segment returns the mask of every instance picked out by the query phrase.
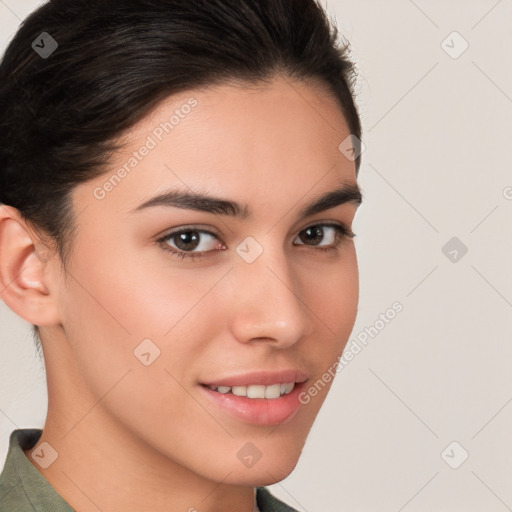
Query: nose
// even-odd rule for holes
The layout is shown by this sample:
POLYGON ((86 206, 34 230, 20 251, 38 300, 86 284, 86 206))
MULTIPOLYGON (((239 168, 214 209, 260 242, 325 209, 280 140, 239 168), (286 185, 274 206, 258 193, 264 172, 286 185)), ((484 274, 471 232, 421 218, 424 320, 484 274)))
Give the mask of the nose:
POLYGON ((231 330, 234 337, 241 343, 260 342, 264 341, 272 344, 277 348, 288 348, 313 331, 311 313, 303 293, 306 283, 302 283, 287 261, 285 255, 271 256, 264 251, 257 260, 249 264, 241 260, 236 263, 235 267, 231 273, 235 288, 232 295, 233 303, 231 309, 231 330))

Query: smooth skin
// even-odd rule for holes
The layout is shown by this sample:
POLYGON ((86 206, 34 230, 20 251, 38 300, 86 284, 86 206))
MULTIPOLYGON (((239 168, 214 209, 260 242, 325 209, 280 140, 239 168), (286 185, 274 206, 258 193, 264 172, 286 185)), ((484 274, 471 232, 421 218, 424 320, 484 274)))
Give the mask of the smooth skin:
POLYGON ((25 455, 75 510, 141 511, 197 510, 201 512, 252 511, 254 486, 274 484, 288 476, 295 467, 311 427, 332 383, 328 384, 288 422, 271 426, 255 426, 234 418, 206 399, 199 382, 261 369, 278 370, 298 367, 309 375, 308 385, 317 382, 340 356, 352 330, 358 305, 358 270, 354 241, 348 237, 336 239, 334 229, 325 227, 317 242, 309 242, 304 229, 332 222, 351 228, 358 205, 352 201, 299 220, 299 210, 316 198, 344 184, 356 184, 355 164, 337 149, 350 132, 335 98, 318 84, 277 76, 267 85, 225 84, 170 96, 125 135, 126 146, 115 154, 107 173, 75 188, 72 197, 78 226, 67 274, 57 256, 11 206, 0 206, 0 296, 16 314, 41 328, 49 397, 48 416, 39 443, 48 442, 59 456, 46 470, 25 455), (130 211, 160 192, 175 187, 205 193, 246 204, 253 214, 250 219, 164 206, 130 211), (192 97, 198 104, 101 200, 93 193, 141 147, 156 127, 192 97), (183 226, 194 228, 201 244, 193 251, 202 257, 182 259, 164 249, 181 250, 176 236, 163 244, 155 240, 183 226), (161 355, 146 367, 133 352, 147 338, 159 348, 161 355), (235 250, 250 235, 264 250, 250 265, 235 250), (263 454, 260 460, 248 469, 236 454, 249 441, 263 454), (215 233, 215 237, 197 232, 200 228, 215 233), (328 252, 318 248, 338 245, 328 252))

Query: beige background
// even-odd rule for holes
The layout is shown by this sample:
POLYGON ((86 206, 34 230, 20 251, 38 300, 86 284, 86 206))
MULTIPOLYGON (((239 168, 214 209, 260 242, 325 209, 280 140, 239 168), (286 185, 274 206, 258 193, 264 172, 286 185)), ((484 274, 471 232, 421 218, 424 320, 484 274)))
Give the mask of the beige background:
MULTIPOLYGON (((361 73, 358 88, 366 148, 360 180, 366 200, 356 216, 355 228, 361 280, 360 311, 351 341, 367 329, 397 300, 404 309, 379 331, 339 374, 310 434, 298 466, 288 478, 269 489, 300 511, 503 511, 512 509, 512 228, 512 3, 508 0, 433 0, 332 0, 324 4, 350 42, 361 73), (457 245, 441 250, 455 236, 457 245), (457 469, 450 468, 460 463, 466 452, 470 455, 457 469), (469 250, 462 256, 461 243, 469 250)), ((5 458, 10 430, 43 425, 47 407, 44 371, 36 356, 28 327, 0 302, 0 468, 5 458)), ((24 0, 0 0, 0 47, 4 47, 21 21, 39 2, 24 0)))

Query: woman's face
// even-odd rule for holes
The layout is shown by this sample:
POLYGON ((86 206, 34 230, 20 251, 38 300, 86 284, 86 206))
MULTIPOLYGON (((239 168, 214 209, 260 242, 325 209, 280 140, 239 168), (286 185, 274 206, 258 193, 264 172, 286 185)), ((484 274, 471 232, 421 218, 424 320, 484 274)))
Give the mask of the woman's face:
POLYGON ((206 478, 247 485, 264 485, 283 479, 294 469, 310 428, 332 382, 323 376, 340 356, 354 325, 358 301, 358 273, 354 242, 334 226, 351 227, 357 207, 355 163, 337 148, 351 134, 335 99, 314 85, 277 78, 265 87, 220 86, 187 92, 168 98, 127 134, 128 145, 117 153, 110 172, 77 187, 72 194, 78 228, 67 278, 60 277, 56 292, 62 327, 42 328, 43 336, 53 337, 59 328, 66 335, 58 363, 48 362, 49 393, 60 393, 62 403, 81 400, 88 394, 101 402, 102 420, 149 452, 153 450, 206 478), (352 186, 350 193, 303 215, 307 207, 328 193, 352 186), (249 395, 271 397, 291 388, 279 385, 307 380, 280 399, 241 397, 247 384, 249 395), (187 199, 172 196, 141 206, 156 196, 174 191, 191 196, 187 199), (224 201, 216 204, 191 198, 194 193, 224 201), (204 384, 238 386, 233 389, 208 390, 204 384), (318 393, 306 393, 316 382, 318 393))

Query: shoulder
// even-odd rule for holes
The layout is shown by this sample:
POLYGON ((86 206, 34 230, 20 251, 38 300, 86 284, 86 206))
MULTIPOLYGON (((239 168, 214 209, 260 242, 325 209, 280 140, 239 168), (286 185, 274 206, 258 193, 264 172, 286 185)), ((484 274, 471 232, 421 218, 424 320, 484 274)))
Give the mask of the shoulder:
POLYGON ((8 452, 3 469, 0 475, 0 512, 29 512, 40 511, 63 512, 72 512, 72 508, 65 502, 45 478, 33 465, 23 451, 29 449, 35 445, 43 432, 39 429, 16 429, 10 435, 8 452))
POLYGON ((20 454, 24 456, 19 442, 27 441, 28 429, 18 429, 11 432, 9 439, 9 446, 7 456, 0 477, 0 512, 7 512, 15 510, 22 512, 28 511, 32 512, 34 510, 24 491, 22 478, 18 470, 20 454))
POLYGON ((292 508, 271 494, 269 490, 265 487, 257 487, 257 492, 256 496, 258 508, 260 509, 260 512, 297 512, 297 509, 292 508))

